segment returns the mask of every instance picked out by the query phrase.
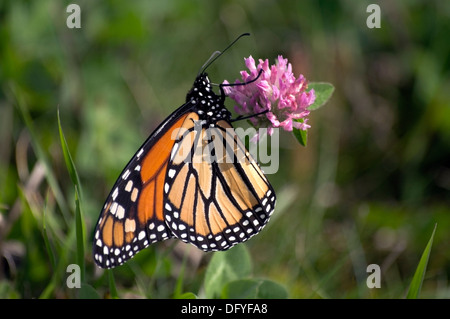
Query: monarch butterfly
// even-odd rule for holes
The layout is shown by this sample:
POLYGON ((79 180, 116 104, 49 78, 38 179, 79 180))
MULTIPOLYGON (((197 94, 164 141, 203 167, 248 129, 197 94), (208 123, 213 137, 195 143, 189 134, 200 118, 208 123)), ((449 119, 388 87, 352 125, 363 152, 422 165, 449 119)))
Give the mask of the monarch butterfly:
MULTIPOLYGON (((186 102, 171 114, 146 140, 123 170, 107 198, 100 214, 94 234, 93 253, 96 264, 103 268, 111 268, 122 264, 152 243, 174 237, 191 244, 204 251, 226 250, 239 243, 247 240, 256 234, 265 226, 274 210, 276 199, 275 192, 259 166, 236 135, 232 126, 231 114, 224 105, 225 95, 223 88, 224 84, 219 85, 220 95, 214 94, 206 69, 218 56, 213 59, 214 54, 201 69, 186 97, 186 102)), ((237 37, 219 56, 241 37, 237 37)))

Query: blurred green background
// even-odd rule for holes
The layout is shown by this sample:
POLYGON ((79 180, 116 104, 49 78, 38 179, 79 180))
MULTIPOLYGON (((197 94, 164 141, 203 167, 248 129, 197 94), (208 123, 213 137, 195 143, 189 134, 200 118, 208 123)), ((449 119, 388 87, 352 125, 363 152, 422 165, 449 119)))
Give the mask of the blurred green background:
MULTIPOLYGON (((253 36, 243 39, 208 69, 213 82, 234 81, 245 67, 243 57, 268 58, 272 63, 279 53, 289 59, 296 75, 301 73, 310 81, 332 82, 336 89, 327 105, 311 114, 307 148, 301 147, 290 133, 282 132, 280 146, 280 170, 269 177, 277 193, 278 201, 272 220, 260 234, 245 244, 250 251, 254 277, 270 279, 286 287, 290 298, 403 298, 436 222, 437 229, 421 294, 421 298, 450 298, 450 102, 450 1, 311 1, 75 1, 81 7, 81 29, 68 29, 66 8, 72 1, 47 0, 33 1, 0 1, 0 298, 77 297, 76 293, 65 285, 66 269, 54 267, 74 263, 76 246, 72 234, 75 206, 74 188, 65 165, 58 133, 57 110, 59 106, 62 126, 83 186, 82 208, 86 230, 86 280, 101 297, 108 296, 108 277, 94 265, 91 255, 92 232, 105 199, 119 173, 150 132, 183 101, 199 69, 214 51, 222 49, 241 33, 250 32, 253 36), (372 2, 381 7, 381 29, 368 29, 366 8, 372 2), (368 289, 366 266, 377 263, 381 268, 381 289, 368 289)), ((212 254, 204 254, 188 246, 169 241, 153 245, 124 266, 113 271, 119 297, 171 298, 182 268, 183 291, 201 292, 205 268, 212 254)))

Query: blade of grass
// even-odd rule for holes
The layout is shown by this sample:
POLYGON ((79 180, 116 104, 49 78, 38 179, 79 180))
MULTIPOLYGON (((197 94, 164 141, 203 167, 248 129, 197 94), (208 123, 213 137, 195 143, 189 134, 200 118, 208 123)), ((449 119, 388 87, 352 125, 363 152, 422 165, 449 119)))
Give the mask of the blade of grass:
POLYGON ((70 152, 68 146, 65 136, 62 129, 60 117, 59 108, 58 107, 57 114, 58 126, 61 145, 64 157, 65 162, 71 179, 73 184, 77 186, 79 191, 80 199, 82 196, 82 192, 80 180, 70 152))
POLYGON ((81 273, 80 275, 82 284, 84 282, 85 274, 84 246, 85 240, 85 233, 82 213, 80 205, 80 196, 79 191, 77 186, 75 186, 75 191, 76 211, 75 215, 76 221, 76 230, 77 252, 77 263, 80 267, 81 273))
POLYGON ((59 107, 57 113, 58 126, 61 145, 65 161, 71 180, 75 187, 75 202, 76 206, 75 217, 75 225, 77 248, 77 257, 76 259, 81 271, 81 282, 84 282, 85 274, 84 248, 85 240, 85 227, 83 221, 83 216, 81 207, 82 205, 82 195, 80 179, 70 152, 68 146, 62 127, 60 118, 59 107))
POLYGON ((45 169, 45 175, 48 183, 61 210, 64 220, 68 226, 70 219, 68 206, 61 190, 57 182, 57 179, 53 173, 50 163, 47 156, 39 142, 38 136, 34 128, 33 122, 23 99, 21 95, 17 91, 15 86, 11 85, 10 87, 11 91, 14 96, 16 101, 15 105, 16 105, 29 132, 32 146, 38 160, 44 165, 45 169))
POLYGON ((107 269, 109 283, 109 287, 110 293, 112 299, 117 299, 119 298, 117 290, 115 283, 114 275, 112 270, 111 269, 107 269))
POLYGON ((337 278, 341 270, 348 261, 348 256, 344 256, 338 260, 334 264, 324 276, 320 276, 314 266, 309 260, 305 260, 301 268, 304 272, 307 280, 310 282, 312 290, 311 295, 307 296, 307 298, 317 298, 317 296, 324 299, 330 299, 334 297, 330 293, 334 284, 333 279, 337 278))
POLYGON ((437 225, 436 223, 431 236, 425 249, 422 255, 414 275, 412 280, 407 294, 405 299, 417 299, 419 295, 421 289, 429 258, 437 225))
POLYGON ((52 266, 54 271, 56 268, 56 263, 54 253, 49 240, 47 231, 46 218, 47 205, 48 201, 48 195, 46 198, 45 205, 43 211, 42 221, 43 223, 43 236, 46 249, 52 266))
POLYGON ((52 294, 56 287, 61 287, 61 285, 65 284, 65 271, 68 265, 68 261, 69 257, 68 257, 70 250, 66 247, 73 247, 75 239, 76 232, 76 228, 72 225, 69 230, 64 242, 61 246, 62 247, 59 251, 59 253, 57 256, 57 264, 56 268, 53 273, 53 275, 49 283, 39 297, 41 299, 47 299, 52 297, 52 294), (61 280, 64 280, 62 284, 61 280))

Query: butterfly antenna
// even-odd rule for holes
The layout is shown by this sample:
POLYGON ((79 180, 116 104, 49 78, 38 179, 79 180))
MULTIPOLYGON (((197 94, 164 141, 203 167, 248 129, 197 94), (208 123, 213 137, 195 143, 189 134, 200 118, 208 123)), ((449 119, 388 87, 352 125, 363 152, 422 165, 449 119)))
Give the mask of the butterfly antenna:
POLYGON ((205 72, 208 67, 224 53, 231 47, 241 38, 244 36, 248 36, 251 34, 249 33, 244 33, 239 36, 230 44, 222 51, 215 51, 202 67, 199 72, 198 74, 205 72))

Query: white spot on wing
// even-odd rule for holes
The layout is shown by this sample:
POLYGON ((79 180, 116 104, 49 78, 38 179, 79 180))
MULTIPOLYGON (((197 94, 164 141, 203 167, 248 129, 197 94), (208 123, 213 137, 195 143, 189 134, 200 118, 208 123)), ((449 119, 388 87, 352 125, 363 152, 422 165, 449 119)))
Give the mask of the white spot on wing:
POLYGON ((179 143, 175 143, 172 150, 170 158, 172 161, 178 149, 179 145, 179 143))
POLYGON ((131 194, 131 198, 132 202, 135 202, 137 198, 139 191, 136 187, 135 187, 132 192, 131 194))
POLYGON ((133 186, 133 181, 131 180, 129 181, 128 182, 125 188, 125 191, 130 192, 133 186))
POLYGON ((126 180, 129 176, 131 172, 130 171, 128 168, 124 173, 122 177, 122 179, 126 180))
POLYGON ((132 219, 127 218, 125 221, 125 232, 134 232, 136 228, 136 222, 132 219))
POLYGON ((125 210, 123 206, 119 205, 118 205, 116 213, 116 217, 119 219, 123 219, 123 218, 125 214, 125 210))
POLYGON ((118 206, 117 202, 113 202, 113 203, 110 208, 110 211, 113 216, 114 214, 115 216, 116 212, 118 206))
POLYGON ((118 190, 117 186, 114 190, 114 192, 112 194, 112 199, 115 200, 118 194, 118 190))

